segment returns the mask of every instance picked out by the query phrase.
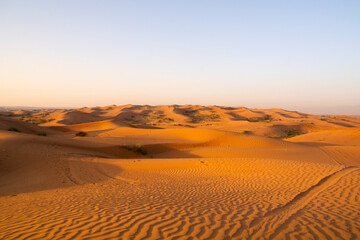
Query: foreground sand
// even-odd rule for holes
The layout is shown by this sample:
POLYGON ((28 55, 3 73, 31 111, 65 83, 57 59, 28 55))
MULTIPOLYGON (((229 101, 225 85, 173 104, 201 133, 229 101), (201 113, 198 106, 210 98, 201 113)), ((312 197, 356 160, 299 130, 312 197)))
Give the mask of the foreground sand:
MULTIPOLYGON (((266 110, 266 114, 275 118, 279 111, 283 114, 281 125, 268 120, 254 121, 245 118, 229 119, 218 109, 218 118, 187 122, 188 114, 180 115, 163 111, 161 119, 170 118, 175 120, 155 125, 145 124, 132 124, 117 118, 124 113, 123 107, 112 107, 76 110, 77 116, 69 118, 63 117, 75 111, 53 111, 48 115, 56 119, 39 126, 17 120, 13 117, 0 117, 0 161, 0 239, 326 239, 360 239, 360 120, 344 117, 318 117, 280 110, 266 110), (274 134, 282 135, 294 127, 299 133, 288 138, 270 138, 265 135, 274 134), (73 137, 77 131, 87 131, 87 137, 73 137), (16 126, 21 133, 6 131, 9 126, 16 126), (93 114, 90 120, 86 114, 94 111, 108 118, 93 114), (141 144, 141 151, 134 151, 133 144, 141 144), (47 137, 35 135, 46 130, 47 137), (315 122, 310 127, 301 120, 315 122), (179 123, 192 126, 173 126, 179 123)), ((153 111, 159 111, 169 108, 161 105, 153 111)), ((227 113, 239 114, 238 110, 230 109, 227 113)), ((246 114, 251 115, 253 110, 245 109, 246 114)), ((138 110, 143 107, 126 107, 138 110)))

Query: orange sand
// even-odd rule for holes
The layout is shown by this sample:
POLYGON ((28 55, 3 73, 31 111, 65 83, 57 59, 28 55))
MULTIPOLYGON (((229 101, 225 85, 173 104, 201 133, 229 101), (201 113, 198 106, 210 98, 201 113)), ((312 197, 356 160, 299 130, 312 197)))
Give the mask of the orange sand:
POLYGON ((318 116, 279 109, 254 109, 211 106, 117 106, 112 106, 67 110, 51 110, 4 112, 0 118, 0 239, 356 239, 360 237, 360 119, 343 116, 318 116), (87 133, 86 137, 75 137, 79 130, 87 133), (20 132, 7 131, 12 127, 17 128, 20 132), (48 136, 37 136, 41 132, 45 132, 48 136))

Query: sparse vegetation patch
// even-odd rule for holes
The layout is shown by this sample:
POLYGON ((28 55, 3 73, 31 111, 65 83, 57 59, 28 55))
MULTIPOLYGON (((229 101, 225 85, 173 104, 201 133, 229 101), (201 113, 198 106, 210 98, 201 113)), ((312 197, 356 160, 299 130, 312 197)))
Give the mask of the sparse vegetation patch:
POLYGON ((75 136, 83 137, 87 136, 87 133, 82 131, 80 131, 76 133, 75 136))
POLYGON ((295 129, 288 129, 284 132, 286 133, 281 137, 284 138, 289 138, 294 137, 301 134, 300 132, 295 129))
POLYGON ((138 144, 134 145, 121 145, 120 147, 127 150, 142 154, 143 155, 147 155, 147 151, 144 149, 142 145, 138 144))
POLYGON ((174 120, 174 119, 166 117, 166 115, 157 113, 143 113, 141 114, 136 116, 132 115, 131 116, 130 118, 124 118, 124 120, 134 125, 151 125, 165 123, 173 122, 174 120))
POLYGON ((271 121, 272 119, 273 118, 269 115, 266 115, 263 120, 266 121, 271 121))
POLYGON ((20 130, 15 127, 11 127, 7 130, 9 131, 18 132, 22 132, 20 130))

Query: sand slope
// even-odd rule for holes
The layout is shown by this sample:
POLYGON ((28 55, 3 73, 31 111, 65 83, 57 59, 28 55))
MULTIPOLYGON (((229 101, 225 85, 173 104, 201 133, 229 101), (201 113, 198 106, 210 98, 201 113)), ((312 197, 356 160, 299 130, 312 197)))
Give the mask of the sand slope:
POLYGON ((360 237, 360 120, 345 116, 317 116, 278 109, 254 109, 213 106, 138 106, 126 105, 66 110, 18 111, 11 113, 11 117, 0 117, 0 239, 356 239, 360 237), (37 115, 52 120, 37 125, 19 120, 23 114, 38 119, 37 115), (75 137, 77 131, 86 131, 87 137, 75 137), (49 133, 46 137, 36 135, 40 130, 49 133), (11 127, 17 127, 21 132, 6 131, 11 127))

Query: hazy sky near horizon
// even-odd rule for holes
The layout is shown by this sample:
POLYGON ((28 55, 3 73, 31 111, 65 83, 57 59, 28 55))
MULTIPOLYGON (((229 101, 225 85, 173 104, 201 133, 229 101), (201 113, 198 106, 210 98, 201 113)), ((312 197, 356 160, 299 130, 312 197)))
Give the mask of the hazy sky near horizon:
POLYGON ((42 106, 55 107, 63 106, 74 107, 119 104, 182 104, 223 105, 255 107, 277 107, 290 108, 297 106, 304 108, 339 107, 360 105, 360 1, 307 0, 303 1, 147 1, 93 1, 89 0, 33 1, 1 0, 0 8, 0 105, 42 106))

